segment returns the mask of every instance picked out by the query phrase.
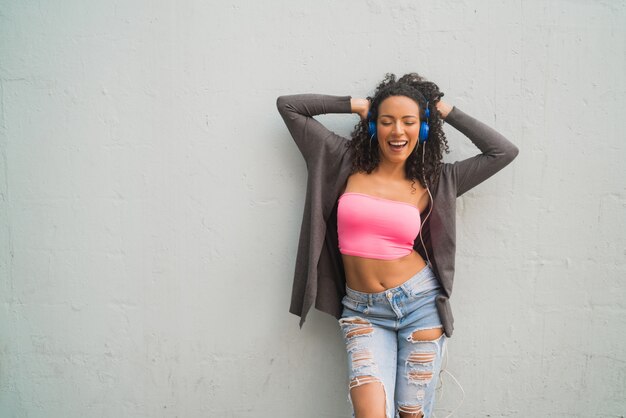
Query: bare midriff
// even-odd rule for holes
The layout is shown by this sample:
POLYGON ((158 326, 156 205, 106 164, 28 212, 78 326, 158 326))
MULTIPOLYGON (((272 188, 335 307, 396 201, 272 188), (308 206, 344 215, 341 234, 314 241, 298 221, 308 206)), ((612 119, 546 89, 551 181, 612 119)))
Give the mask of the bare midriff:
POLYGON ((414 249, 411 253, 404 257, 393 260, 383 260, 360 257, 356 256, 342 255, 346 277, 346 283, 349 288, 358 291, 368 293, 378 293, 400 285, 409 279, 426 266, 426 262, 423 259, 414 249))

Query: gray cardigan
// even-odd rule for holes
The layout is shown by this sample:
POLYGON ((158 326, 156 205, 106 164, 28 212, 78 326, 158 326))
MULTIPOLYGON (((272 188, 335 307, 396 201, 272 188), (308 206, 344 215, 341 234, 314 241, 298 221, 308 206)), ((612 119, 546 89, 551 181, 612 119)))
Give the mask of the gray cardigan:
MULTIPOLYGON (((319 310, 340 318, 342 310, 341 300, 345 294, 345 275, 337 241, 336 208, 339 195, 351 172, 352 154, 346 145, 349 140, 330 131, 312 117, 319 114, 334 113, 351 113, 350 96, 335 96, 311 94, 282 96, 277 99, 277 107, 306 162, 308 174, 306 196, 295 265, 290 312, 301 317, 300 326, 304 323, 307 313, 313 305, 319 310)), ((453 317, 449 300, 452 292, 455 263, 455 242, 456 198, 493 175, 512 161, 518 154, 518 148, 498 132, 454 107, 444 120, 465 135, 480 149, 481 153, 461 161, 443 164, 437 185, 430 188, 433 199, 433 209, 422 230, 423 238, 434 271, 444 290, 435 302, 447 337, 453 334, 453 317)), ((426 259, 420 240, 416 238, 414 248, 426 259)))

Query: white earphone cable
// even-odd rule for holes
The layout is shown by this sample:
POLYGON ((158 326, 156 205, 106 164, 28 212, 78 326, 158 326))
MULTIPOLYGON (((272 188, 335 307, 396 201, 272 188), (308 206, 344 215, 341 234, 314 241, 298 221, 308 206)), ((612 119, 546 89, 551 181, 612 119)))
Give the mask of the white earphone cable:
POLYGON ((433 206, 433 198, 426 180, 424 172, 424 167, 425 145, 425 141, 422 145, 422 162, 421 166, 422 174, 422 178, 423 180, 430 198, 429 207, 429 212, 423 220, 420 227, 419 234, 421 243, 425 253, 429 265, 432 265, 430 261, 429 256, 427 250, 423 241, 422 229, 432 210, 433 206))

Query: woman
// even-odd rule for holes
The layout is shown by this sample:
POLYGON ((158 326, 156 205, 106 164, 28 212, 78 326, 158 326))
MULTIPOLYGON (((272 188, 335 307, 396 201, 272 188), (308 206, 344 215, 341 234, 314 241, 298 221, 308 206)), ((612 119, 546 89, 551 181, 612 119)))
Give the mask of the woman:
POLYGON ((311 305, 338 318, 345 339, 349 363, 349 395, 356 417, 393 417, 396 412, 402 417, 429 417, 432 411, 436 384, 447 339, 453 334, 453 319, 449 303, 453 283, 455 247, 455 199, 503 168, 518 155, 517 147, 494 130, 440 99, 443 95, 435 84, 412 72, 398 79, 391 73, 379 84, 373 96, 366 99, 310 94, 278 97, 277 107, 306 162, 308 171, 307 191, 297 256, 290 311, 300 316, 302 325, 311 305), (442 163, 443 152, 449 152, 442 126, 444 120, 467 136, 481 151, 477 156, 452 163, 442 163), (312 116, 325 113, 357 113, 361 119, 349 140, 328 130, 312 116))

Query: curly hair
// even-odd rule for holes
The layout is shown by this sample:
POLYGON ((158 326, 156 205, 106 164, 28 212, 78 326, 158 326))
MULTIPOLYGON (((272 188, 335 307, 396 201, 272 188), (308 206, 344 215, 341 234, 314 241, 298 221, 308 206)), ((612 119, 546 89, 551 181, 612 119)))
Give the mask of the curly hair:
POLYGON ((425 121, 425 110, 427 102, 430 110, 428 140, 422 144, 418 143, 406 162, 406 177, 414 183, 418 180, 423 187, 430 185, 436 185, 442 164, 443 152, 450 153, 442 126, 442 118, 437 110, 436 105, 443 95, 436 84, 428 81, 416 73, 406 74, 397 80, 394 74, 388 73, 375 90, 373 97, 367 97, 370 103, 370 114, 367 120, 361 120, 355 127, 351 135, 352 139, 347 145, 353 152, 352 173, 363 172, 369 174, 378 166, 380 159, 378 141, 372 139, 368 131, 368 124, 370 120, 376 121, 380 104, 387 98, 391 96, 405 96, 411 98, 418 104, 420 111, 420 120, 425 121), (422 178, 422 162, 420 156, 424 147, 426 145, 424 158, 424 178, 422 178))

